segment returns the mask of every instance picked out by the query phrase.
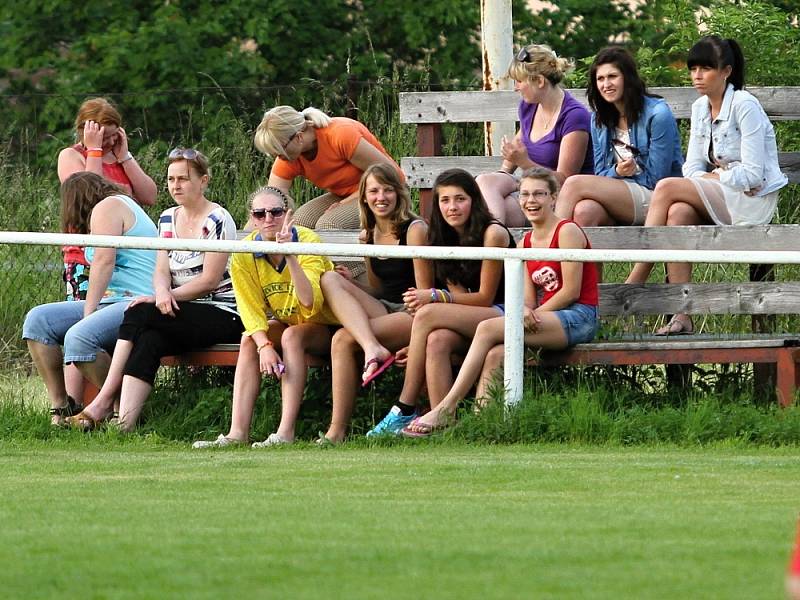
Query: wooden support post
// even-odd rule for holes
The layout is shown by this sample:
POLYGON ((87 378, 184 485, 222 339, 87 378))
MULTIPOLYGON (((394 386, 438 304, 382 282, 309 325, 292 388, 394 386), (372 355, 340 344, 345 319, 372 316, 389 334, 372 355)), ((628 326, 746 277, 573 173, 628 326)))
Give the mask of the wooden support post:
POLYGON ((779 350, 776 368, 776 383, 775 390, 779 404, 783 407, 787 407, 793 404, 800 377, 797 366, 797 359, 799 358, 800 350, 794 347, 787 347, 779 350))
MULTIPOLYGON (((441 155, 442 137, 442 133, 441 124, 437 123, 430 123, 417 125, 417 151, 419 157, 436 156, 441 155)), ((419 210, 420 214, 427 222, 429 220, 432 208, 433 196, 432 189, 420 185, 420 191, 419 210)))
MULTIPOLYGON (((753 384, 754 398, 769 398, 771 391, 776 389, 777 379, 776 364, 753 364, 753 384)), ((774 265, 764 264, 753 264, 749 265, 750 282, 758 282, 775 281, 774 265)), ((775 315, 751 315, 751 327, 753 333, 771 333, 775 331, 776 320, 775 315)))

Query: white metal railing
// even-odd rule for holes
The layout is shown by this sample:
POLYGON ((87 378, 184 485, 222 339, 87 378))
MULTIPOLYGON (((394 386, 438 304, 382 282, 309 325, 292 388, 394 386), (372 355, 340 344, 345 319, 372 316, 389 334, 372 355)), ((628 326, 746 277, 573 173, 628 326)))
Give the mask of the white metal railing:
POLYGON ((274 242, 198 240, 22 232, 0 232, 0 244, 33 245, 66 245, 163 250, 182 250, 251 253, 255 252, 298 255, 313 254, 326 256, 476 260, 487 259, 504 261, 505 277, 505 349, 504 380, 507 406, 515 404, 522 399, 524 356, 524 335, 522 319, 524 299, 524 260, 539 260, 586 262, 673 262, 751 264, 800 264, 800 252, 788 251, 617 250, 611 249, 536 249, 468 247, 402 246, 326 243, 279 243, 274 242))

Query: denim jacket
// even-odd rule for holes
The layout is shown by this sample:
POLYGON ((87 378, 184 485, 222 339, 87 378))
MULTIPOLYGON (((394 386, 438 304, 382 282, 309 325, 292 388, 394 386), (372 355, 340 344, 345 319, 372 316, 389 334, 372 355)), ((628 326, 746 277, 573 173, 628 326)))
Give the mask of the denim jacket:
POLYGON ((779 167, 776 140, 773 127, 758 100, 745 90, 735 90, 729 83, 724 94, 721 110, 716 119, 711 122, 710 105, 706 96, 702 96, 692 104, 691 131, 686 162, 683 168, 684 177, 699 177, 711 171, 718 172, 721 183, 739 191, 750 192, 757 196, 764 196, 785 186, 788 180, 779 167), (707 157, 712 135, 714 157, 719 166, 712 164, 707 157))
MULTIPOLYGON (((638 120, 629 127, 631 145, 638 149, 640 153, 636 158, 641 171, 631 177, 636 183, 652 190, 660 179, 671 176, 681 176, 681 166, 683 162, 679 134, 675 118, 666 102, 660 98, 645 96, 642 112, 638 120)), ((596 119, 592 118, 592 138, 594 153, 594 169, 596 175, 623 179, 616 172, 615 156, 612 145, 615 133, 604 126, 596 124, 596 119)))

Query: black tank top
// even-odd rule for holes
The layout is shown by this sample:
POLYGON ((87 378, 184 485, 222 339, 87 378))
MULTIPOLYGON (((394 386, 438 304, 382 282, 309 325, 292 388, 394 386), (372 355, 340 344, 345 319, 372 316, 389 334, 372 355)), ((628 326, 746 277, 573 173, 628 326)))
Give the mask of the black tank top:
MULTIPOLYGON (((459 285, 471 292, 477 292, 480 287, 480 281, 482 260, 466 260, 462 261, 448 260, 437 260, 435 264, 436 280, 439 287, 447 286, 448 282, 459 285)), ((493 304, 502 304, 504 300, 504 274, 501 276, 493 304)), ((491 221, 486 228, 493 224, 498 224, 506 230, 509 236, 508 248, 517 247, 513 236, 508 228, 498 221, 491 221)))
MULTIPOLYGON (((403 302, 402 294, 409 288, 415 287, 416 283, 413 264, 413 259, 397 258, 368 258, 373 272, 382 284, 378 297, 391 302, 399 303, 403 302)), ((411 219, 399 225, 398 230, 399 246, 407 246, 407 233, 410 226, 416 219, 411 219)), ((369 239, 367 243, 374 244, 373 240, 369 239)))

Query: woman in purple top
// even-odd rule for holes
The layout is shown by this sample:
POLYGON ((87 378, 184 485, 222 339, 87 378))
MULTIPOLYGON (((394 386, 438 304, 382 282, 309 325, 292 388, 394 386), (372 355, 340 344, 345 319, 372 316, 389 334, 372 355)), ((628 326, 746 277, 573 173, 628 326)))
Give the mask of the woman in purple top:
POLYGON ((508 226, 517 227, 526 225, 527 221, 513 195, 518 191, 519 181, 513 174, 518 169, 524 170, 539 166, 552 170, 561 184, 569 176, 579 173, 593 174, 593 156, 591 142, 591 122, 589 110, 558 85, 571 67, 570 61, 559 57, 546 45, 531 45, 521 48, 509 68, 509 76, 517 82, 515 86, 521 97, 519 108, 520 129, 512 141, 504 140, 502 147, 503 163, 500 171, 478 176, 478 184, 494 217, 508 226))

